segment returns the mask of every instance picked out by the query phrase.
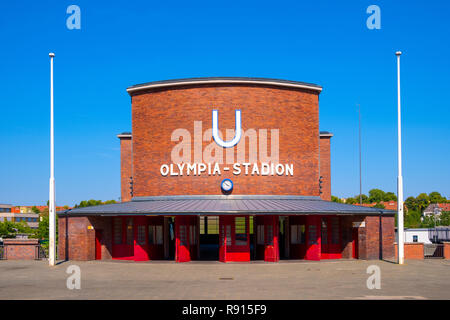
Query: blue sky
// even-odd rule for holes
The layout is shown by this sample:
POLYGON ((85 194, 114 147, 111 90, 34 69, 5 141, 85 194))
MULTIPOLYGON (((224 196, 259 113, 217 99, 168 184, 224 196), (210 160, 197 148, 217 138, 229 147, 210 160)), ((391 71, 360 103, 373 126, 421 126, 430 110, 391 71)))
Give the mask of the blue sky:
POLYGON ((317 83, 324 87, 320 99, 320 128, 334 133, 332 140, 332 194, 342 197, 352 196, 359 193, 358 158, 358 102, 362 108, 363 164, 363 193, 374 187, 395 192, 397 171, 396 138, 396 50, 402 50, 403 161, 405 196, 436 190, 450 198, 449 102, 447 95, 450 90, 450 27, 448 23, 449 1, 298 1, 76 1, 3 1, 0 5, 0 102, 1 112, 0 202, 18 205, 45 204, 48 198, 49 158, 49 52, 55 52, 55 170, 58 205, 72 205, 86 199, 117 199, 120 195, 120 153, 117 133, 131 130, 131 107, 126 88, 133 84, 175 78, 209 76, 241 76, 277 78, 317 83), (67 6, 77 4, 81 10, 81 30, 70 30, 66 28, 67 6), (367 6, 377 4, 381 10, 381 30, 369 30, 366 26, 367 6))

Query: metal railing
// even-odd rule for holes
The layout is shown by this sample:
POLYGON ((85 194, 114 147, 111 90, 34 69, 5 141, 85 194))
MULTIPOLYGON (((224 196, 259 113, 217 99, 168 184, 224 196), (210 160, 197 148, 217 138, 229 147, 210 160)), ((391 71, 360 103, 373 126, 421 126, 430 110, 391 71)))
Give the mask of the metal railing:
POLYGON ((438 258, 444 258, 444 244, 425 244, 424 247, 424 257, 425 259, 438 258))

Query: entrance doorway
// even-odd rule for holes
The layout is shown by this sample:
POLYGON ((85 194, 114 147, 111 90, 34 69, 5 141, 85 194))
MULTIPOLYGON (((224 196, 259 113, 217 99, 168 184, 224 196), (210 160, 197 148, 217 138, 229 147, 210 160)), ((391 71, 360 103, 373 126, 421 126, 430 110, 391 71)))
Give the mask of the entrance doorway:
POLYGON ((97 260, 101 260, 102 258, 101 250, 102 240, 102 230, 95 230, 95 259, 97 260))
POLYGON ((200 260, 219 260, 219 216, 199 216, 200 222, 199 224, 200 228, 200 240, 199 244, 200 248, 200 260))
POLYGON ((358 237, 358 228, 352 228, 352 256, 354 259, 358 259, 359 258, 359 254, 358 237))

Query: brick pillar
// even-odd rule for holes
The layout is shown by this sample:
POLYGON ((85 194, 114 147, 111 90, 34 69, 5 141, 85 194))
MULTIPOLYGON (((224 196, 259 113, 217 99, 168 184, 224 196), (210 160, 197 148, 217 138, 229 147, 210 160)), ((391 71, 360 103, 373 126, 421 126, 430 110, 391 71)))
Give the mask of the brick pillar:
POLYGON ((380 234, 381 240, 381 259, 391 259, 395 258, 394 246, 395 238, 395 216, 382 216, 381 219, 381 236, 380 234))
POLYGON ((450 259, 450 242, 444 242, 444 258, 446 259, 450 259))
POLYGON ((130 187, 131 177, 133 176, 132 171, 132 137, 131 133, 123 133, 116 136, 120 139, 121 157, 121 201, 123 202, 130 201, 132 197, 130 187))
POLYGON ((330 141, 333 134, 326 132, 321 132, 320 135, 320 176, 322 176, 322 187, 321 191, 322 191, 321 195, 320 195, 323 200, 331 201, 331 177, 330 154, 330 141))
POLYGON ((364 220, 364 227, 359 227, 359 259, 370 260, 380 259, 380 242, 380 216, 366 216, 364 220))

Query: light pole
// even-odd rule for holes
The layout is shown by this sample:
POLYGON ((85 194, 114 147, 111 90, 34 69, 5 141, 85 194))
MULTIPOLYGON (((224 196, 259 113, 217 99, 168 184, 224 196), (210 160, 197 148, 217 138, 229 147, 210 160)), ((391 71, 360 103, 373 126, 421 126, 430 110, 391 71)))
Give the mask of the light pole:
POLYGON ((404 264, 404 228, 403 205, 403 191, 402 168, 401 140, 401 110, 400 87, 400 61, 401 51, 396 51, 397 61, 397 78, 398 100, 398 179, 397 183, 398 191, 397 189, 398 195, 398 252, 398 264, 404 264))
POLYGON ((50 119, 50 165, 49 208, 49 265, 54 266, 56 261, 55 242, 56 233, 55 230, 55 190, 54 167, 54 114, 53 91, 53 59, 55 55, 54 53, 49 53, 50 59, 50 114, 51 112, 50 119))
POLYGON ((360 106, 358 103, 359 121, 359 163, 360 187, 360 196, 359 194, 360 201, 360 205, 362 205, 362 165, 361 156, 362 152, 361 147, 361 113, 360 106))

